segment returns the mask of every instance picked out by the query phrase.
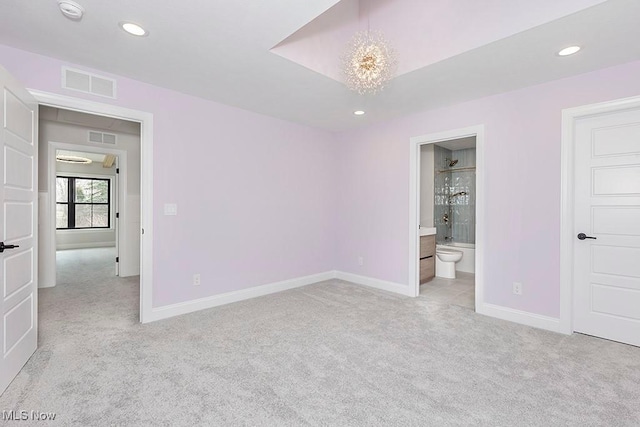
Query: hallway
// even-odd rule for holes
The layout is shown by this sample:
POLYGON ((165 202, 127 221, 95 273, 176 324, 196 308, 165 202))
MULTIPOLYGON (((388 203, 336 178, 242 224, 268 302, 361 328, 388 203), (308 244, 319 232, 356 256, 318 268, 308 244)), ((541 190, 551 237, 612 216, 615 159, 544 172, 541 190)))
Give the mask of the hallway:
POLYGON ((56 255, 57 263, 57 285, 52 288, 39 289, 39 319, 40 337, 39 346, 58 339, 59 335, 74 332, 82 333, 83 326, 88 323, 97 324, 128 326, 139 323, 139 276, 124 278, 115 276, 114 260, 115 256, 115 247, 103 248, 78 249, 58 251, 56 255))

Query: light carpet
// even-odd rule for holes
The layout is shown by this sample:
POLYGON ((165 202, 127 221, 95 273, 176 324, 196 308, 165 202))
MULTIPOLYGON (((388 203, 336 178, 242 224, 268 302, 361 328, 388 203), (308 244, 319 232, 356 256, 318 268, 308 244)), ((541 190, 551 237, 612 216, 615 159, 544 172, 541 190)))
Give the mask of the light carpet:
POLYGON ((412 299, 335 280, 148 324, 138 324, 138 280, 109 277, 106 266, 100 279, 88 279, 90 267, 84 273, 67 275, 64 284, 40 291, 40 347, 0 400, 0 410, 32 410, 57 412, 56 425, 160 425, 351 426, 378 425, 418 426, 431 425, 541 426, 640 426, 640 348, 581 335, 565 336, 485 317, 461 306, 432 302, 425 296, 412 299))

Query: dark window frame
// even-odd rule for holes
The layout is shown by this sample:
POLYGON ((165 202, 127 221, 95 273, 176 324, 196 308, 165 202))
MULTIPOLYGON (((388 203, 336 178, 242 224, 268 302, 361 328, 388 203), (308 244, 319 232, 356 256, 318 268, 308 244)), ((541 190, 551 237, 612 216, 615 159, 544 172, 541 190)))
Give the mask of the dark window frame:
POLYGON ((67 205, 67 227, 56 227, 56 230, 103 230, 111 228, 111 179, 107 178, 100 178, 88 176, 78 176, 56 175, 56 179, 61 178, 67 179, 67 202, 60 202, 56 199, 56 205, 67 205), (107 181, 107 202, 75 202, 75 180, 107 181), (75 209, 76 205, 88 205, 107 206, 107 226, 83 227, 76 227, 75 222, 75 209))

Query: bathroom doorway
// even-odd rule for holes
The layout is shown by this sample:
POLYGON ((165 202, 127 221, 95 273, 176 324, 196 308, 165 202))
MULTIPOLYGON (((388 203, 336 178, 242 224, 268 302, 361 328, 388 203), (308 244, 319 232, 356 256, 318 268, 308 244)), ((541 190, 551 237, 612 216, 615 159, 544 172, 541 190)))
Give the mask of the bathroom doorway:
POLYGON ((435 240, 435 255, 428 256, 426 264, 421 254, 420 271, 420 294, 427 296, 431 300, 458 305, 475 310, 475 217, 476 195, 476 136, 468 137, 425 144, 420 147, 420 219, 421 241, 427 241, 421 247, 427 245, 435 240))
POLYGON ((475 310, 482 301, 482 218, 483 128, 479 126, 440 134, 411 138, 412 163, 415 167, 411 174, 412 182, 412 200, 415 204, 411 210, 411 254, 410 277, 415 279, 415 294, 443 304, 452 304, 475 310))

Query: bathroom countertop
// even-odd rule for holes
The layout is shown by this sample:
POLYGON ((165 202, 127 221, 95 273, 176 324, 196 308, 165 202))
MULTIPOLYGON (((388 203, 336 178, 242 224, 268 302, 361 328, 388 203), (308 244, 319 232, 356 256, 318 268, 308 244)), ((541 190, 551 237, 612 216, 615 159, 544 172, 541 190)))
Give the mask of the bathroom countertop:
POLYGON ((436 235, 436 229, 435 227, 431 228, 428 228, 424 227, 425 228, 420 228, 420 236, 436 235))

